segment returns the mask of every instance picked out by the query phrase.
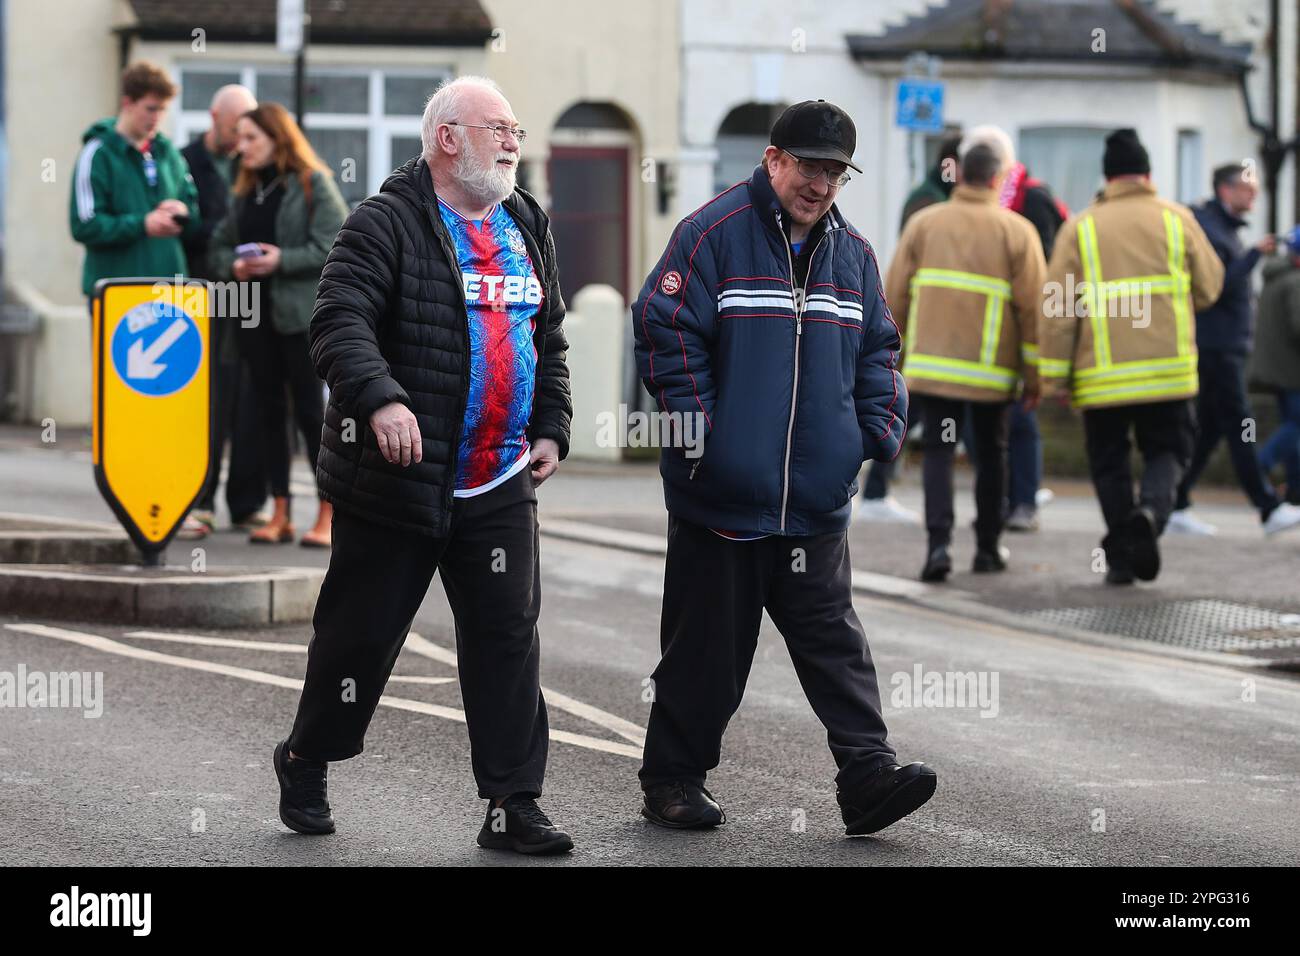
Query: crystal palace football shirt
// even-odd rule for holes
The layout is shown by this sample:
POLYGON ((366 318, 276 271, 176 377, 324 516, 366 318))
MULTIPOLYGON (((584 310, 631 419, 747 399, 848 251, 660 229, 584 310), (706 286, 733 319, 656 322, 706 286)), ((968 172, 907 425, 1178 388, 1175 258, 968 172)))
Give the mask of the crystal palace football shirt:
POLYGON ((537 356, 532 337, 543 294, 520 230, 508 211, 498 203, 481 222, 468 220, 439 199, 439 211, 455 245, 466 300, 470 351, 470 384, 463 431, 459 444, 455 496, 466 497, 489 491, 528 465, 529 447, 526 435, 533 400, 537 356))

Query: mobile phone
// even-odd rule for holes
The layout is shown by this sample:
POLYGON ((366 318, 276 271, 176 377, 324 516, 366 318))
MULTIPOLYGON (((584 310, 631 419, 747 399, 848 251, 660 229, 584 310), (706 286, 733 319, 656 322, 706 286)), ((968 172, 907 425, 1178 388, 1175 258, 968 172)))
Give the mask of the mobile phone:
POLYGON ((256 258, 265 254, 258 243, 245 243, 236 246, 234 252, 238 258, 256 258))
POLYGON ((187 214, 172 213, 172 220, 178 225, 184 227, 190 222, 190 216, 187 214))

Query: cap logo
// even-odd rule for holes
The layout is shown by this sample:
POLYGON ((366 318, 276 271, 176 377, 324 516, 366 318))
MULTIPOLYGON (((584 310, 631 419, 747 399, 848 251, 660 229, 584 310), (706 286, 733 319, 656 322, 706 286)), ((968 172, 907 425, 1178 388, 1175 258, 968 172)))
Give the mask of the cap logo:
POLYGON ((840 139, 841 117, 836 114, 828 111, 823 114, 821 128, 818 134, 822 140, 837 141, 840 139))
POLYGON ((670 296, 675 294, 680 290, 682 283, 681 275, 676 271, 671 271, 664 275, 660 283, 660 288, 663 293, 670 296))

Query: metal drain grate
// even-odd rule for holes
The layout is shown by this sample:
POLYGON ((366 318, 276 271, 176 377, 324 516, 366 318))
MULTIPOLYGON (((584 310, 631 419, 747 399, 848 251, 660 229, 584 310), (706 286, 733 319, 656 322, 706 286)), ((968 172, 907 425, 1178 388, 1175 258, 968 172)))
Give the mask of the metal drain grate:
POLYGON ((1300 615, 1273 611, 1253 606, 1208 599, 1162 603, 1139 607, 1104 606, 1054 609, 1029 612, 1028 616, 1053 623, 1096 632, 1121 635, 1187 649, 1233 653, 1270 658, 1286 656, 1278 652, 1293 648, 1300 657, 1300 615))

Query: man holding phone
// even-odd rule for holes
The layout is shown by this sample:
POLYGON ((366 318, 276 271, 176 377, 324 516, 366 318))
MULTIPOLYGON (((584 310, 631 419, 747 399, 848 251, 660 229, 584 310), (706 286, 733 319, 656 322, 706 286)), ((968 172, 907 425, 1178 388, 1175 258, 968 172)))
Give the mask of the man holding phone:
POLYGON ((129 65, 122 74, 119 113, 94 124, 83 135, 84 144, 75 166, 70 206, 71 236, 86 247, 82 289, 88 297, 99 279, 137 276, 168 277, 187 274, 187 261, 181 238, 196 234, 199 226, 198 195, 183 156, 158 128, 177 89, 161 66, 142 61, 129 65))

